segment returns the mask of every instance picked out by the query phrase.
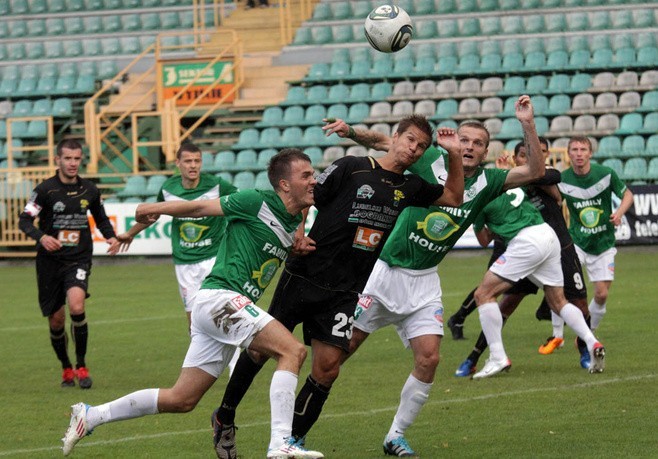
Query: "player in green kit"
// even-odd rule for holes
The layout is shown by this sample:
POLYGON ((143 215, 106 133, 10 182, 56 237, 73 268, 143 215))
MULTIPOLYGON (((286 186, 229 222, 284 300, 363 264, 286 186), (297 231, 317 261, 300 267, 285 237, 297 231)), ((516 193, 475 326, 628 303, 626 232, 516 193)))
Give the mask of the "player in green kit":
MULTIPOLYGON (((302 211, 314 203, 313 192, 316 182, 310 159, 299 149, 284 149, 271 159, 267 174, 275 191, 246 190, 216 199, 140 204, 136 213, 137 222, 151 224, 161 213, 177 217, 226 216, 228 227, 220 245, 215 265, 193 301, 191 340, 178 380, 172 388, 140 390, 108 403, 92 406, 83 403, 73 404, 70 424, 63 439, 63 452, 67 456, 76 444, 98 426, 110 422, 141 417, 149 414, 190 412, 223 372, 238 345, 275 358, 277 365, 270 385, 271 435, 267 458, 323 458, 321 453, 307 450, 295 444, 291 437, 295 393, 299 370, 306 356, 306 349, 286 328, 255 304, 292 248, 295 232, 302 220, 302 211)), ((221 437, 214 442, 221 447, 221 437)))
POLYGON ((544 288, 545 297, 552 311, 560 315, 585 343, 592 358, 589 369, 590 373, 603 372, 605 351, 589 328, 581 311, 564 297, 560 241, 555 232, 543 219, 538 209, 529 201, 521 188, 515 188, 498 197, 483 209, 473 226, 481 246, 487 246, 497 233, 506 244, 506 250, 490 267, 474 294, 483 331, 490 349, 490 355, 482 370, 473 375, 473 379, 480 379, 492 376, 511 367, 511 362, 505 352, 502 339, 503 318, 496 299, 516 282, 526 277, 537 285, 544 288))
MULTIPOLYGON (((396 456, 415 456, 414 452, 403 435, 427 401, 439 361, 440 342, 443 335, 443 310, 441 285, 437 270, 437 266, 486 205, 507 189, 528 183, 542 176, 544 172, 543 160, 539 154, 530 155, 528 164, 508 170, 482 168, 487 152, 490 134, 480 122, 464 122, 457 129, 455 141, 460 150, 465 180, 463 204, 456 208, 433 206, 428 208, 410 207, 402 212, 376 263, 357 306, 350 344, 350 356, 366 340, 370 333, 387 325, 395 325, 404 344, 414 352, 414 368, 404 385, 398 410, 383 443, 384 454, 396 456)), ((431 146, 410 170, 429 181, 442 183, 447 174, 447 154, 431 146)), ((516 114, 528 139, 537 139, 533 111, 529 96, 521 96, 516 105, 516 114)), ((359 143, 380 150, 385 149, 389 140, 385 136, 369 131, 363 135, 359 129, 356 139, 359 143)), ((335 127, 343 138, 348 135, 349 125, 335 127)))
MULTIPOLYGON (((192 306, 190 300, 200 288, 202 282, 209 273, 214 264, 220 241, 226 228, 225 218, 220 216, 206 216, 198 218, 176 218, 172 220, 171 234, 172 254, 179 290, 188 319, 188 327, 191 326, 191 312, 192 306)), ((176 163, 180 173, 171 177, 164 182, 157 198, 158 202, 206 200, 218 198, 236 192, 237 188, 223 179, 201 171, 202 153, 200 149, 191 143, 183 143, 177 152, 176 163)), ((137 222, 127 232, 117 235, 122 253, 127 251, 134 238, 150 225, 137 222)))
MULTIPOLYGON (((607 167, 591 162, 592 152, 591 141, 586 137, 572 137, 568 144, 568 151, 571 167, 562 173, 562 181, 558 186, 563 198, 566 202, 570 217, 569 231, 574 241, 579 259, 586 270, 590 281, 594 283, 595 291, 589 306, 592 330, 596 329, 605 313, 609 289, 614 279, 615 259, 616 252, 615 243, 615 227, 620 224, 623 216, 633 203, 633 194, 613 170, 607 167), (612 206, 612 193, 622 200, 619 206, 613 213, 612 206)), ((554 322, 554 328, 560 325, 554 322)))

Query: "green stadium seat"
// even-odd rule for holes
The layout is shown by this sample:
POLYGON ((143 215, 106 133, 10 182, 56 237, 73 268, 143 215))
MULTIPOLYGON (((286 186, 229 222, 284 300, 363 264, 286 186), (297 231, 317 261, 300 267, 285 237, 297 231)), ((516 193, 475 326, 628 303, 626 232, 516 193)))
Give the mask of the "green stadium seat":
POLYGON ((504 118, 502 125, 501 130, 496 137, 498 139, 515 139, 523 137, 523 131, 521 127, 520 122, 515 118, 504 118))
POLYGON ((85 25, 81 17, 77 16, 71 16, 73 17, 68 17, 64 19, 64 26, 67 34, 80 34, 85 33, 85 25))
POLYGON ((338 83, 329 87, 327 100, 326 98, 325 103, 332 103, 345 102, 349 101, 350 91, 350 87, 342 83, 338 83))
POLYGON ((612 67, 614 55, 612 49, 598 49, 593 52, 592 57, 590 62, 590 66, 595 69, 607 69, 612 67))
POLYGON ((13 14, 26 14, 30 12, 29 3, 27 0, 11 0, 11 5, 10 9, 13 14))
POLYGON ((566 15, 566 22, 567 26, 565 30, 574 32, 581 31, 589 30, 591 26, 587 12, 577 11, 573 11, 566 15))
POLYGON ((144 30, 155 30, 161 28, 160 17, 158 13, 142 13, 141 16, 141 20, 142 26, 144 30))
POLYGON ((548 81, 546 75, 533 75, 529 77, 526 83, 526 89, 527 93, 531 95, 536 94, 541 94, 545 92, 548 87, 548 81))
POLYGON ((104 0, 105 8, 108 9, 119 9, 123 8, 123 1, 121 0, 104 0))
MULTIPOLYGON (((377 101, 385 99, 391 95, 393 90, 391 83, 386 81, 381 81, 373 85, 371 89, 371 94, 369 99, 377 101)), ((365 88, 362 86, 357 89, 354 88, 359 84, 353 86, 351 93, 351 96, 354 96, 356 91, 358 91, 363 94, 364 97, 368 97, 366 94, 365 88)), ((368 100, 367 98, 362 100, 368 100)))
POLYGON ((311 33, 312 43, 316 45, 324 45, 329 44, 333 42, 333 36, 331 26, 324 25, 320 25, 315 27, 311 28, 311 33))
POLYGON ((524 65, 524 71, 539 71, 543 70, 546 66, 546 56, 544 52, 540 51, 534 51, 527 54, 525 58, 524 65))
POLYGON ((283 120, 283 109, 278 106, 273 106, 271 107, 267 107, 263 112, 263 116, 261 120, 255 123, 256 127, 271 126, 277 126, 281 124, 283 120))
MULTIPOLYGON (((311 27, 301 27, 296 30, 292 45, 308 45, 313 42, 313 38, 311 34, 311 27)), ((318 4, 322 6, 322 3, 318 4)))
MULTIPOLYGON (((644 121, 640 132, 644 134, 655 134, 658 130, 658 112, 648 113, 644 118, 644 121)), ((627 116, 629 115, 624 115, 627 116)))
POLYGON ((412 75, 422 77, 435 75, 436 65, 437 63, 434 57, 422 57, 417 60, 413 70, 412 75))
POLYGON ((633 8, 633 18, 634 28, 649 28, 655 26, 655 10, 646 8, 633 8))
POLYGON ((236 157, 234 152, 230 151, 221 151, 215 154, 214 161, 214 170, 225 171, 229 171, 234 169, 235 161, 236 157))
POLYGON ((617 173, 618 176, 623 177, 623 164, 621 160, 617 158, 609 158, 600 163, 604 166, 609 168, 613 170, 617 173))
POLYGON ((478 9, 478 4, 477 0, 460 0, 456 2, 456 12, 461 13, 467 13, 476 12, 478 9))
POLYGON ((456 56, 440 56, 437 62, 437 73, 444 75, 452 75, 457 68, 458 64, 458 60, 456 56))
POLYGON ((108 14, 103 17, 103 30, 106 32, 118 32, 122 30, 121 17, 115 14, 108 14))
POLYGON ((611 158, 619 156, 622 148, 620 138, 614 135, 609 135, 601 138, 598 144, 598 148, 594 155, 596 159, 604 159, 611 158))
POLYGON ((13 109, 11 113, 11 117, 26 117, 32 114, 33 105, 31 100, 23 99, 25 100, 19 100, 14 104, 13 109))
POLYGON ((361 122, 369 116, 370 106, 365 103, 362 102, 351 105, 349 108, 348 116, 345 121, 349 123, 357 123, 361 122))
POLYGON ((83 55, 83 49, 82 44, 80 40, 67 40, 62 42, 63 53, 65 57, 77 57, 83 55))
POLYGON ((638 107, 637 111, 642 112, 650 112, 655 111, 658 106, 658 90, 651 90, 653 91, 648 91, 643 94, 640 107, 638 107))
POLYGON ((45 42, 45 57, 49 59, 54 59, 59 58, 64 56, 64 49, 62 41, 54 41, 50 40, 45 42))
POLYGON ((252 148, 259 144, 259 130, 252 128, 246 128, 241 131, 239 135, 238 140, 233 147, 235 149, 243 149, 252 148))
POLYGON ((16 94, 20 96, 31 96, 36 90, 37 85, 40 79, 36 78, 31 79, 23 78, 18 82, 18 86, 16 90, 16 94))
POLYGON ((648 157, 658 157, 658 134, 653 134, 647 139, 645 147, 644 155, 648 157))
MULTIPOLYGON (((532 14, 530 15, 526 15, 522 17, 523 31, 528 34, 534 34, 543 33, 546 29, 546 25, 544 21, 544 16, 536 14, 532 14)), ((517 17, 517 20, 521 20, 521 18, 517 17)))
POLYGON ((27 79, 38 79, 40 75, 39 69, 36 65, 30 64, 23 66, 21 72, 21 77, 27 79))
POLYGON ((258 153, 257 164, 259 169, 266 170, 272 157, 277 154, 277 150, 273 148, 269 148, 271 149, 266 149, 262 150, 258 153))
POLYGON ((95 92, 95 81, 93 77, 88 75, 79 75, 76 81, 75 90, 74 88, 75 93, 80 94, 91 94, 95 92))
POLYGON ((41 139, 47 137, 47 125, 45 121, 39 120, 31 120, 28 124, 25 136, 26 138, 35 139, 41 139))
POLYGON ((322 103, 327 99, 328 95, 328 90, 327 86, 323 85, 315 85, 308 88, 307 93, 307 102, 312 103, 322 103))
POLYGON ((556 51, 568 51, 567 41, 564 35, 559 35, 561 36, 547 37, 545 45, 545 52, 550 53, 556 51))
POLYGON ((139 175, 132 175, 127 179, 123 189, 118 192, 117 195, 122 198, 133 197, 142 197, 147 196, 146 190, 147 182, 146 177, 139 175))
POLYGON ((414 38, 423 39, 434 39, 439 35, 436 21, 432 19, 425 20, 419 20, 415 22, 414 27, 414 38))
POLYGON ((501 70, 505 73, 516 73, 524 68, 524 57, 522 53, 518 52, 510 52, 503 55, 502 68, 501 70))
POLYGON ((308 147, 304 149, 304 153, 308 155, 311 160, 312 166, 317 167, 322 164, 323 160, 323 150, 318 147, 308 147))
POLYGON ((303 142, 303 133, 302 129, 298 126, 290 126, 285 128, 281 134, 280 145, 285 146, 293 146, 295 147, 301 145, 303 142))
MULTIPOLYGON (((238 170, 255 170, 259 168, 258 161, 257 152, 253 149, 246 149, 239 151, 236 155, 235 168, 238 170)), ((276 131, 276 142, 278 142, 279 137, 279 130, 275 128, 268 128, 276 131)), ((275 137, 272 137, 273 140, 275 137)), ((261 141, 262 143, 262 136, 261 141)))
POLYGON ((123 31, 137 31, 142 29, 141 18, 139 14, 132 13, 134 14, 128 14, 121 17, 122 27, 123 31))
MULTIPOLYGON (((478 19, 473 17, 467 17, 459 20, 460 26, 459 25, 460 36, 465 37, 476 36, 481 33, 478 19)), ((463 0, 459 2, 460 5, 465 2, 463 0)))
POLYGON ((84 0, 67 0, 66 5, 66 10, 71 12, 75 12, 84 11, 85 9, 85 5, 84 0))
POLYGON ((281 124, 285 126, 292 126, 297 125, 303 123, 305 111, 303 107, 299 105, 293 105, 287 107, 284 111, 282 117, 281 124))
MULTIPOLYGON (((590 24, 590 28, 594 30, 607 30, 613 27, 612 26, 609 10, 600 10, 592 13, 590 24)), ((584 30, 583 28, 579 30, 584 30)))
POLYGON ((637 157, 628 159, 625 163, 621 177, 624 180, 629 181, 640 180, 644 180, 648 178, 648 169, 646 159, 637 157))
POLYGON ((567 30, 575 31, 580 30, 588 30, 586 29, 573 29, 568 26, 565 17, 564 13, 554 13, 545 15, 544 20, 546 28, 544 32, 554 33, 555 32, 563 32, 567 30))
POLYGON ((556 94, 550 98, 548 107, 544 114, 549 115, 564 115, 570 110, 571 106, 571 99, 568 95, 564 94, 556 94))
MULTIPOLYGON (((494 35, 498 35, 502 33, 502 27, 500 17, 496 16, 487 17, 481 18, 480 23, 480 29, 482 34, 489 36, 494 35)), ((427 38, 433 38, 432 36, 427 38)))
POLYGON ((26 58, 26 52, 24 44, 21 42, 10 42, 6 44, 7 54, 7 58, 10 60, 21 60, 26 58))
POLYGON ((535 95, 531 97, 535 115, 544 115, 548 112, 549 106, 549 102, 547 97, 543 95, 535 95))
POLYGON ((455 57, 458 55, 457 46, 455 42, 445 42, 439 44, 438 51, 436 51, 436 57, 442 57, 451 56, 455 57))
POLYGON ((395 60, 393 70, 387 75, 397 78, 405 78, 413 74, 414 70, 414 61, 412 57, 408 56, 407 57, 401 58, 395 60))
POLYGON ((339 20, 352 19, 353 15, 352 9, 350 5, 350 2, 346 1, 341 1, 337 2, 332 2, 333 20, 339 20))
POLYGON ((655 68, 658 61, 658 47, 654 46, 646 46, 641 48, 637 51, 637 55, 636 66, 643 68, 655 68))
POLYGON ((459 112, 459 105, 456 99, 443 99, 438 102, 435 113, 431 118, 433 120, 440 120, 452 118, 456 114, 459 112))
POLYGON ((315 5, 313 10, 312 21, 325 21, 333 19, 333 12, 329 3, 324 2, 320 2, 315 5))
POLYGON ((59 71, 56 63, 51 62, 47 62, 40 65, 39 70, 39 76, 42 77, 55 77, 55 78, 59 75, 59 71))
POLYGON ((424 15, 435 14, 436 8, 433 0, 414 0, 414 10, 416 15, 424 15))
MULTIPOLYGON (((349 90, 349 94, 342 100, 353 102, 351 103, 370 101, 370 86, 366 83, 358 83, 353 85, 349 90)), ((381 83, 386 83, 385 81, 381 83)), ((386 96, 382 98, 386 98, 386 96)), ((331 89, 330 94, 331 96, 331 89)))
POLYGON ((625 137, 621 146, 621 153, 620 157, 625 158, 640 156, 644 156, 645 150, 645 141, 643 136, 636 134, 625 137))
POLYGON ((501 34, 510 34, 514 35, 517 34, 521 34, 525 32, 523 22, 519 16, 515 15, 507 15, 502 18, 501 25, 501 34))
POLYGON ((587 91, 591 87, 592 83, 592 78, 590 74, 584 73, 574 74, 571 78, 570 85, 568 92, 573 93, 578 93, 587 91))
POLYGON ((256 174, 254 182, 254 188, 258 190, 272 190, 273 188, 270 182, 266 171, 261 171, 256 174))
POLYGON ((103 52, 100 40, 96 38, 86 38, 83 43, 83 50, 85 56, 98 56, 103 54, 103 52))
POLYGON ((557 71, 561 71, 568 68, 570 55, 564 50, 551 51, 547 56, 545 70, 551 72, 557 71))
POLYGON ((635 64, 636 60, 636 56, 635 49, 631 47, 621 48, 615 51, 613 56, 613 60, 615 67, 620 68, 627 68, 631 67, 635 64))
MULTIPOLYGON (((103 30, 102 18, 99 16, 88 16, 83 18, 84 29, 85 33, 92 34, 101 33, 103 30)), ((62 23, 62 29, 64 26, 62 23)), ((46 22, 50 21, 50 19, 46 22)))
POLYGON ((55 89, 53 92, 56 94, 66 95, 67 94, 72 94, 74 91, 76 83, 76 76, 69 76, 61 75, 57 80, 55 89))
POLYGON ((180 25, 179 20, 179 16, 177 12, 164 12, 160 14, 160 18, 161 28, 166 31, 178 28, 180 25))
POLYGON ((457 21, 453 19, 439 19, 437 22, 437 32, 439 38, 452 38, 456 37, 460 35, 459 29, 459 25, 457 21))
POLYGON ((565 74, 553 74, 548 81, 548 84, 544 92, 548 94, 556 94, 568 92, 570 87, 570 79, 569 75, 565 74))
POLYGON ((24 37, 28 35, 27 22, 19 20, 17 21, 10 21, 8 26, 9 30, 9 36, 12 38, 19 38, 24 37))
POLYGON ((4 79, 0 81, 0 97, 5 98, 15 95, 16 89, 18 84, 18 80, 14 79, 4 79))
MULTIPOLYGON (((120 40, 122 54, 139 54, 142 50, 142 46, 138 36, 123 36, 120 40)), ((163 46, 164 44, 164 38, 173 38, 178 39, 178 37, 175 36, 171 37, 163 37, 163 46)))
POLYGON ((336 103, 338 104, 333 104, 327 108, 326 118, 342 119, 346 119, 348 115, 348 109, 346 105, 342 103, 336 103))
POLYGON ((253 172, 249 171, 243 171, 236 173, 233 179, 233 185, 240 190, 253 189, 255 185, 255 176, 253 172))
POLYGON ((305 113, 304 124, 321 124, 323 119, 327 117, 326 113, 326 109, 324 105, 320 104, 316 104, 307 107, 305 113))
POLYGON ((587 69, 589 65, 591 59, 590 50, 580 49, 582 50, 575 50, 570 53, 569 62, 567 68, 573 70, 580 70, 587 69))
POLYGON ((59 98, 54 101, 52 108, 52 115, 55 117, 71 117, 73 113, 72 103, 71 99, 67 98, 59 98))
POLYGON ((439 14, 448 14, 453 13, 457 11, 457 0, 443 0, 439 2, 438 3, 437 13, 439 14))
POLYGON ((121 47, 119 39, 115 37, 105 38, 101 39, 101 43, 103 54, 108 55, 115 55, 121 53, 121 47))
POLYGON ((520 76, 511 76, 506 78, 505 77, 503 88, 498 94, 502 96, 505 95, 510 95, 521 94, 525 93, 526 89, 526 83, 524 78, 520 76))
POLYGON ((354 41, 355 37, 353 31, 351 23, 346 25, 338 25, 332 26, 332 30, 333 40, 334 43, 348 43, 354 41))

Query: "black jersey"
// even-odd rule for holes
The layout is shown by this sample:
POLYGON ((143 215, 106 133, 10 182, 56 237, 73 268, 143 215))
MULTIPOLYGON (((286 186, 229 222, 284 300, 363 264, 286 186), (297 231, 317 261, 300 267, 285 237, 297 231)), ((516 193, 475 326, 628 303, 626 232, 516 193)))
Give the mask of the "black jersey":
POLYGON ((555 232, 559 240, 562 249, 573 243, 572 239, 568 231, 561 207, 553 196, 541 189, 539 185, 555 185, 561 181, 561 176, 559 171, 555 169, 546 169, 545 176, 537 181, 534 182, 529 186, 525 188, 526 194, 531 202, 540 212, 544 220, 555 232))
POLYGON ((443 186, 431 184, 413 174, 398 174, 385 170, 372 157, 354 157, 348 156, 338 160, 328 167, 318 178, 318 182, 314 190, 315 203, 318 213, 309 234, 316 243, 316 250, 305 256, 290 257, 286 267, 288 271, 324 288, 346 291, 361 292, 388 236, 402 210, 409 206, 427 207, 443 194, 443 186))
POLYGON ((76 184, 64 184, 57 174, 38 185, 34 190, 20 217, 19 228, 30 237, 38 241, 45 234, 56 238, 62 242, 62 248, 54 252, 48 252, 37 242, 38 255, 54 256, 62 260, 79 260, 92 257, 93 243, 87 213, 90 211, 98 228, 106 239, 115 237, 115 233, 102 205, 100 193, 94 183, 78 176, 76 184), (38 228, 33 225, 35 217, 39 217, 38 228))

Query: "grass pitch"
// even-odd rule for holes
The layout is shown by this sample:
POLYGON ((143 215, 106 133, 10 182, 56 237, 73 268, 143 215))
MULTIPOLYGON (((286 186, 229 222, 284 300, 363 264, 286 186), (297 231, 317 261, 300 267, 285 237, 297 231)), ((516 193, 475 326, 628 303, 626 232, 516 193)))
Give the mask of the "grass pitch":
MULTIPOLYGON (((477 314, 466 320, 466 341, 452 341, 448 330, 441 349, 442 358, 429 401, 406 435, 411 445, 423 458, 451 457, 658 457, 656 384, 658 371, 655 299, 658 259, 654 247, 621 248, 607 313, 597 333, 607 350, 606 372, 592 376, 580 368, 571 330, 565 329, 566 345, 551 356, 538 355, 537 348, 551 333, 550 322, 537 322, 533 316, 540 297, 528 297, 503 330, 506 348, 514 366, 509 373, 481 381, 453 377, 454 370, 466 358, 480 329, 477 314)), ((33 263, 5 264, 2 268, 3 296, 0 323, 2 421, 0 425, 0 457, 48 458, 61 456, 60 440, 68 424, 69 405, 81 401, 97 405, 142 388, 171 386, 177 377, 188 344, 187 325, 178 294, 174 271, 169 261, 124 260, 120 263, 102 259, 94 265, 87 311, 90 327, 88 362, 95 385, 88 391, 59 388, 61 370, 50 346, 46 322, 38 307, 33 263)), ((402 385, 413 367, 411 352, 403 348, 393 328, 374 333, 344 368, 307 443, 310 448, 323 451, 328 459, 383 458, 381 443, 396 409, 402 385)), ((115 458, 214 458, 209 418, 222 396, 227 377, 223 374, 193 412, 181 415, 165 414, 103 425, 76 447, 72 457, 115 458)), ((271 362, 259 375, 238 411, 238 448, 242 459, 263 458, 269 438, 269 383, 274 366, 271 362)), ((489 252, 455 251, 440 266, 447 319, 484 274, 489 252)), ((259 302, 267 307, 274 284, 259 302)), ((306 365, 300 378, 300 387, 309 370, 306 365)))

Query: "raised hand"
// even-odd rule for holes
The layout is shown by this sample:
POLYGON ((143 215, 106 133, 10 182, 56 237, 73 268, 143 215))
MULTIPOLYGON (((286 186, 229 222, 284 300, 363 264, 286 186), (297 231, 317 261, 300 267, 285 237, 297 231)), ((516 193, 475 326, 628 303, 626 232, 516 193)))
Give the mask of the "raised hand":
POLYGON ((515 113, 516 117, 519 121, 524 122, 530 121, 534 119, 534 111, 529 95, 521 95, 515 104, 515 113))
POLYGON ((437 130, 437 144, 448 152, 460 149, 460 144, 459 137, 456 130, 452 128, 446 127, 438 127, 437 130))

